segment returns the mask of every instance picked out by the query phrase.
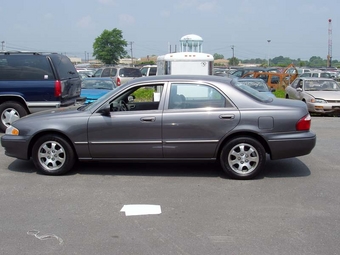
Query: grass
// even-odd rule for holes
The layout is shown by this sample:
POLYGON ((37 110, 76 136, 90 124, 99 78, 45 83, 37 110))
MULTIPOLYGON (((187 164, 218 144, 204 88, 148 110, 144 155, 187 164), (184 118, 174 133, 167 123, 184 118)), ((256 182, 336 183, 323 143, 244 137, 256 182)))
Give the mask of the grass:
POLYGON ((279 89, 275 91, 274 94, 277 98, 285 98, 285 90, 279 89))

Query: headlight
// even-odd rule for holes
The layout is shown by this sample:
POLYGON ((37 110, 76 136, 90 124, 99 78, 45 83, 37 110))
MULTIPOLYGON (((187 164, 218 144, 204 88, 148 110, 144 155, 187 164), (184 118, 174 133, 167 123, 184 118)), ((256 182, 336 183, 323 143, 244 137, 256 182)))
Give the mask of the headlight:
POLYGON ((314 103, 323 103, 323 104, 327 103, 327 101, 322 99, 316 98, 314 99, 312 99, 311 102, 314 103))
POLYGON ((5 134, 10 135, 15 135, 15 136, 19 135, 19 130, 16 128, 12 126, 10 126, 6 129, 5 134))

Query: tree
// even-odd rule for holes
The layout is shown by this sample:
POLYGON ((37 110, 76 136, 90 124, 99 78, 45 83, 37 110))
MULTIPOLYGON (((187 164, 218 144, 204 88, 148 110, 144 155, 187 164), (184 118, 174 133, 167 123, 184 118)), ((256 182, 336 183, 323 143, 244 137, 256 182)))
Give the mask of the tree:
POLYGON ((220 59, 224 59, 224 56, 221 54, 215 53, 213 56, 215 60, 220 59))
POLYGON ((96 38, 93 44, 93 56, 97 59, 101 61, 106 64, 110 64, 114 65, 118 63, 120 58, 125 57, 127 53, 124 47, 127 47, 127 42, 123 38, 121 30, 115 28, 110 31, 105 29, 100 36, 96 38))
POLYGON ((237 66, 239 64, 239 60, 235 57, 230 58, 228 59, 229 61, 229 65, 232 66, 237 66))

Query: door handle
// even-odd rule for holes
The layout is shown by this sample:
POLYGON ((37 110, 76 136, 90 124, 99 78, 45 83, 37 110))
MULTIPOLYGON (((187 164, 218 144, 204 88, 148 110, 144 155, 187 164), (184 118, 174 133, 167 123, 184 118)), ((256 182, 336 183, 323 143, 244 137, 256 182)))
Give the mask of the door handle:
POLYGON ((223 115, 220 115, 219 118, 222 119, 234 119, 235 117, 235 115, 231 114, 227 114, 223 115))
POLYGON ((156 117, 142 117, 140 120, 143 122, 154 122, 156 119, 156 117))

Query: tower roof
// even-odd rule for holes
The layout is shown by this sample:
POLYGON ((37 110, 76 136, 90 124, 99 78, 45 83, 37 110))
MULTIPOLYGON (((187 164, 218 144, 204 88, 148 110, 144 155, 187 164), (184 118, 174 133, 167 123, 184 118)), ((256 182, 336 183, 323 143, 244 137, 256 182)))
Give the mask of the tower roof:
POLYGON ((203 41, 202 37, 199 36, 194 34, 190 34, 183 36, 181 39, 181 41, 189 40, 198 41, 203 41))

